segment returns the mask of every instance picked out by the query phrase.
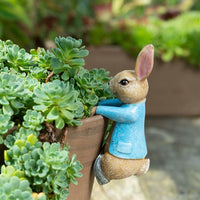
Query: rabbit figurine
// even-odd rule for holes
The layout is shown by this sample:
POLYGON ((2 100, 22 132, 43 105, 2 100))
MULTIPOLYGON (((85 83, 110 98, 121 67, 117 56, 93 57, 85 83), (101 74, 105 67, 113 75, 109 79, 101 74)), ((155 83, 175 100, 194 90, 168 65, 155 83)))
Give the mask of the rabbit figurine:
POLYGON ((96 113, 104 116, 114 121, 115 123, 114 128, 104 148, 104 153, 98 156, 94 164, 94 173, 99 184, 102 185, 107 183, 113 179, 120 179, 128 177, 132 175, 140 175, 144 174, 149 170, 150 160, 145 158, 147 151, 144 129, 145 113, 145 102, 148 91, 148 85, 147 78, 151 73, 153 66, 154 49, 153 45, 147 45, 142 49, 137 58, 136 63, 135 70, 125 70, 117 74, 110 82, 110 90, 116 95, 117 99, 110 99, 101 101, 96 109, 96 113))

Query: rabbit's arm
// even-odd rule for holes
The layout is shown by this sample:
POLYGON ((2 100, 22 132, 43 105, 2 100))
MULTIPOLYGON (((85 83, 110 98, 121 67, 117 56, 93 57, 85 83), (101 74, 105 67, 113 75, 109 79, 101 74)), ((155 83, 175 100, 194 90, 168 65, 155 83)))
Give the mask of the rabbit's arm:
POLYGON ((108 118, 117 122, 126 123, 130 123, 136 121, 138 115, 136 114, 138 113, 134 111, 136 110, 132 110, 125 108, 121 107, 105 106, 98 106, 96 112, 96 114, 99 114, 104 116, 108 118))
POLYGON ((98 105, 101 106, 114 106, 118 107, 122 105, 122 102, 120 100, 116 99, 108 99, 100 101, 98 105))

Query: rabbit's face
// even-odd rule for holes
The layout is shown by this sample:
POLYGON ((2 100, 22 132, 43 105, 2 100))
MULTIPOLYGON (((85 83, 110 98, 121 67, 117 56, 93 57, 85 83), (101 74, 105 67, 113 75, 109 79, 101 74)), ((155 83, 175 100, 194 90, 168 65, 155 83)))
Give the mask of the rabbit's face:
POLYGON ((153 66, 154 49, 153 45, 146 45, 140 52, 137 58, 136 63, 135 70, 126 70, 119 73, 110 81, 110 88, 112 91, 122 103, 131 104, 141 101, 145 99, 148 92, 148 85, 147 78, 150 74, 152 70, 153 66))
POLYGON ((110 88, 112 91, 116 96, 122 103, 131 104, 138 102, 146 98, 146 96, 148 92, 148 83, 146 79, 144 80, 138 80, 134 70, 126 70, 117 74, 110 82, 110 88))

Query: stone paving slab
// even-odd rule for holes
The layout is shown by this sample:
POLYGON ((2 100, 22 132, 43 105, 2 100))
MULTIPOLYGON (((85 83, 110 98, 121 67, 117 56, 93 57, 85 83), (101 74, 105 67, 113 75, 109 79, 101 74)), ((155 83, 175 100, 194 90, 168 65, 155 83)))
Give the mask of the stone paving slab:
POLYGON ((102 187, 97 184, 94 185, 94 187, 91 200, 133 200, 200 200, 200 118, 147 118, 146 123, 146 136, 148 148, 148 156, 151 161, 150 171, 145 175, 140 177, 132 177, 122 180, 112 182, 102 187))
POLYGON ((123 200, 121 199, 128 200, 146 200, 146 199, 143 193, 137 177, 131 177, 121 180, 116 180, 109 183, 103 186, 98 185, 98 184, 95 180, 94 188, 93 186, 93 191, 91 200, 123 200))

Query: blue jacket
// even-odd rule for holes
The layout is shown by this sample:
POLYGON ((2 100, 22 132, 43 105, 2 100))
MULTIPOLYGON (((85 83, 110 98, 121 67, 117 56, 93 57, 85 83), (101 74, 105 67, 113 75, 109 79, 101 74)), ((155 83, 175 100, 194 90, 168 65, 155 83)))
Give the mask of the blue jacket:
POLYGON ((145 112, 145 100, 139 103, 133 104, 123 104, 117 99, 110 99, 108 100, 104 100, 100 102, 97 108, 96 113, 104 116, 116 122, 112 135, 110 144, 109 148, 109 152, 113 155, 120 158, 127 159, 141 159, 145 157, 147 153, 147 150, 144 130, 145 112))

